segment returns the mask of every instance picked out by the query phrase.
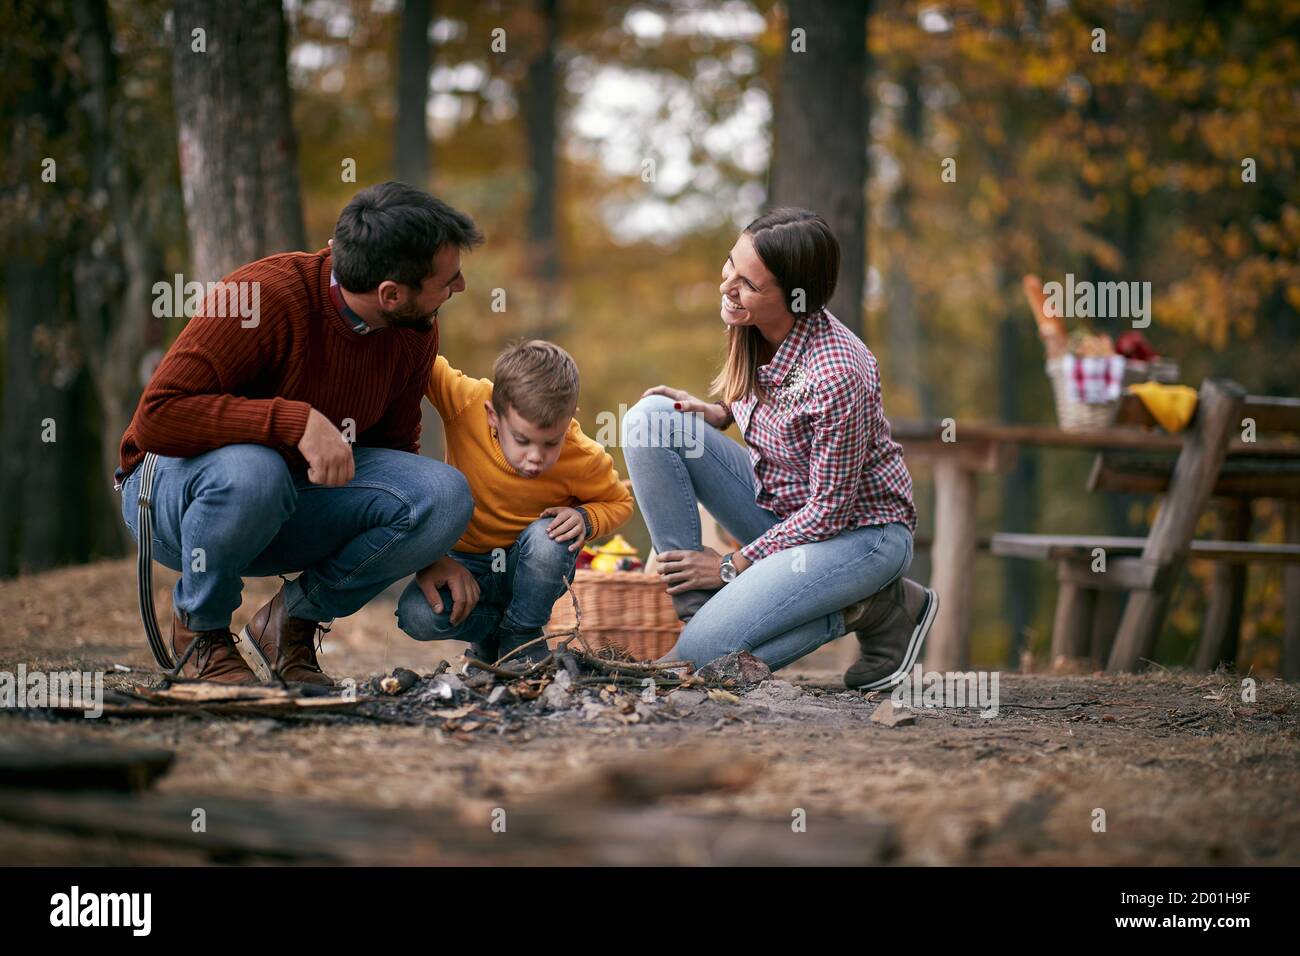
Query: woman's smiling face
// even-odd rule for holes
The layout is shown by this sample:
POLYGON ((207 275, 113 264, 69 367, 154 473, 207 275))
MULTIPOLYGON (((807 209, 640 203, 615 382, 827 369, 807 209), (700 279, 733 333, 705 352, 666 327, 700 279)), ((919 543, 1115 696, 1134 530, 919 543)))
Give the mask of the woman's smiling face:
POLYGON ((722 296, 720 315, 726 326, 754 325, 768 327, 779 324, 789 318, 785 294, 759 256, 749 235, 743 232, 730 252, 723 267, 720 289, 722 296))

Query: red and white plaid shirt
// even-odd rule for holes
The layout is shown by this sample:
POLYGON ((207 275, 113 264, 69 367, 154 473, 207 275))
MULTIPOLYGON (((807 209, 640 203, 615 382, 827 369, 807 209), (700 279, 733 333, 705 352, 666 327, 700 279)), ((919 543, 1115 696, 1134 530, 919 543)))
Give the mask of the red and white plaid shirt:
POLYGON ((808 317, 798 320, 769 363, 757 369, 757 377, 768 393, 768 400, 759 405, 753 395, 732 403, 732 411, 747 445, 757 480, 756 502, 782 520, 740 551, 753 562, 779 551, 831 538, 844 530, 901 521, 914 531, 916 521, 911 478, 883 411, 877 360, 863 342, 825 309, 808 317))

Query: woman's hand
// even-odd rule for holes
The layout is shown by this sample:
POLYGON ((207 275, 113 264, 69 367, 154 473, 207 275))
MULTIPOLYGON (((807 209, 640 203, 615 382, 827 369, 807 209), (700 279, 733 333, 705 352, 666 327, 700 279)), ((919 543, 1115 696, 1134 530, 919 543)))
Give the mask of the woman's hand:
POLYGON ((653 395, 663 395, 673 400, 679 410, 686 412, 699 412, 703 417, 705 422, 715 428, 721 428, 730 421, 728 414, 719 402, 705 402, 680 389, 659 385, 646 390, 641 397, 643 398, 653 395))
POLYGON ((723 557, 710 547, 699 551, 681 550, 666 551, 659 555, 657 570, 663 581, 668 584, 667 593, 674 594, 690 590, 717 590, 724 586, 719 572, 723 557))

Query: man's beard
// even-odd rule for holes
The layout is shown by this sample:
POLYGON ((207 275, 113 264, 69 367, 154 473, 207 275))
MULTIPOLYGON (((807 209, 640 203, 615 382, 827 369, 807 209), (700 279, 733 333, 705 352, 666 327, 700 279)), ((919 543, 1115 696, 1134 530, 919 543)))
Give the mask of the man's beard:
POLYGON ((438 315, 438 310, 428 313, 422 312, 413 304, 398 310, 381 310, 380 314, 387 322, 390 327, 420 331, 427 331, 431 329, 438 315))

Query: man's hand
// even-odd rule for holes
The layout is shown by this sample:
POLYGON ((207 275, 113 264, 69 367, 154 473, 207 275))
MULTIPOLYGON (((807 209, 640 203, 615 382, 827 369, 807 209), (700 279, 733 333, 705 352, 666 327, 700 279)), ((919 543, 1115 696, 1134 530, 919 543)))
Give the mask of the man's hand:
POLYGON ((551 507, 544 510, 539 517, 554 516, 554 520, 548 525, 547 532, 550 539, 558 541, 573 541, 568 550, 573 553, 581 549, 585 541, 585 523, 581 512, 571 507, 551 507))
POLYGON ((452 596, 451 625, 459 625, 476 605, 480 597, 480 589, 473 575, 462 565, 453 558, 445 555, 433 564, 416 574, 416 581, 434 611, 442 613, 445 609, 438 589, 445 586, 450 590, 452 596))
POLYGON ((355 465, 351 445, 328 418, 313 408, 309 413, 306 427, 297 447, 309 465, 308 478, 312 483, 332 487, 344 486, 354 477, 355 465))
MULTIPOLYGON (((699 551, 681 550, 666 551, 659 555, 657 570, 663 581, 668 584, 667 593, 674 594, 690 590, 718 590, 724 586, 720 573, 722 556, 710 547, 699 551)), ((740 568, 739 554, 732 560, 740 568)))

